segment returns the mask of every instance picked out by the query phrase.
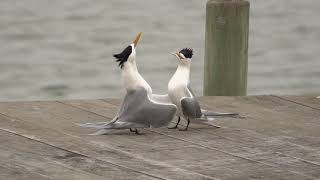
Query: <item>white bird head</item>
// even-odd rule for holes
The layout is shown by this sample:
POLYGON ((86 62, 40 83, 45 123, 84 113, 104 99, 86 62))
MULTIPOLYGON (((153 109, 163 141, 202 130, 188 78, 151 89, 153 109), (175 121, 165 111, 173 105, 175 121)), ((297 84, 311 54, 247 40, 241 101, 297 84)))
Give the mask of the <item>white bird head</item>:
POLYGON ((188 67, 191 63, 191 59, 193 55, 193 50, 190 48, 185 48, 181 50, 177 53, 172 53, 177 59, 179 63, 179 65, 188 65, 188 67))
POLYGON ((140 32, 136 37, 133 42, 133 43, 126 47, 122 52, 118 54, 114 54, 113 57, 116 58, 116 62, 119 62, 119 67, 122 69, 126 62, 134 62, 136 57, 136 48, 140 38, 142 34, 142 32, 140 32))

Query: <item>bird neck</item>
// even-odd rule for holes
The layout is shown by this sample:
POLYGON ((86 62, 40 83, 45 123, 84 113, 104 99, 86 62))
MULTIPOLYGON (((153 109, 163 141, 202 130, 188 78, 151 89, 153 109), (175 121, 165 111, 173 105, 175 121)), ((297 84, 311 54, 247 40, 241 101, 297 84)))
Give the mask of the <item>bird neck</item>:
POLYGON ((172 80, 176 82, 176 83, 180 85, 184 85, 187 86, 189 82, 190 74, 190 66, 186 65, 178 65, 178 67, 175 73, 172 78, 172 80))
POLYGON ((122 69, 122 79, 124 87, 128 90, 131 89, 135 89, 139 87, 142 87, 146 89, 148 94, 152 94, 152 90, 150 86, 139 73, 136 65, 136 61, 135 60, 126 61, 122 69))

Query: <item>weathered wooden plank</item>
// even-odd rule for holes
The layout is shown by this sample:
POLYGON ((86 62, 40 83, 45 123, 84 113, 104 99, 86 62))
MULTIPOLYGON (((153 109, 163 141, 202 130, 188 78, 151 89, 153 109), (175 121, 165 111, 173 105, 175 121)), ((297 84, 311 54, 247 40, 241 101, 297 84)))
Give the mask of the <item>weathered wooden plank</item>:
MULTIPOLYGON (((61 130, 55 129, 54 123, 48 123, 39 125, 33 123, 39 120, 37 116, 32 117, 28 117, 31 122, 22 121, 17 119, 12 121, 12 119, 1 116, 0 125, 1 128, 12 130, 24 136, 30 136, 43 142, 77 153, 94 158, 123 167, 127 169, 131 169, 142 174, 145 174, 154 177, 165 178, 163 179, 170 178, 176 179, 178 177, 182 179, 194 179, 201 178, 214 179, 213 177, 207 176, 196 172, 190 171, 151 159, 146 158, 142 155, 132 153, 124 148, 124 147, 132 145, 137 148, 138 147, 135 142, 140 138, 149 139, 151 135, 146 136, 122 136, 123 144, 118 146, 110 145, 110 141, 115 137, 121 135, 121 132, 113 136, 88 136, 84 133, 83 129, 72 124, 73 121, 69 122, 64 122, 69 129, 61 130), (107 140, 105 137, 111 138, 107 140), (126 137, 131 137, 128 139, 124 138, 126 137), (44 126, 50 127, 48 129, 44 126)), ((67 107, 64 107, 64 113, 67 113, 67 107)), ((146 144, 151 148, 155 148, 150 145, 146 144)), ((185 148, 185 145, 181 146, 181 148, 185 148)), ((155 140, 148 140, 151 142, 155 140)), ((166 154, 162 155, 166 157, 166 154)), ((128 133, 124 134, 128 135, 128 133)))
POLYGON ((155 179, 144 175, 110 164, 91 158, 57 148, 31 139, 1 130, 0 131, 0 162, 13 165, 15 167, 26 168, 20 172, 24 172, 28 171, 42 175, 42 178, 47 177, 51 179, 107 179, 131 179, 131 177, 137 177, 145 179, 155 179), (123 176, 118 177, 120 173, 123 176))
POLYGON ((311 108, 284 101, 276 97, 270 96, 257 96, 259 97, 227 98, 212 98, 208 97, 202 99, 201 103, 209 108, 223 107, 229 111, 235 111, 239 112, 247 118, 243 119, 237 119, 233 118, 225 119, 217 119, 217 123, 221 124, 230 128, 235 128, 251 130, 271 136, 297 143, 301 145, 313 147, 319 147, 317 141, 318 142, 320 122, 317 117, 320 117, 320 112, 311 108), (304 138, 304 140, 297 141, 300 138, 304 138))
MULTIPOLYGON (((67 105, 68 105, 92 112, 97 114, 102 115, 111 119, 115 116, 118 111, 118 106, 113 104, 107 103, 106 104, 104 100, 71 100, 67 101, 58 101, 67 105), (100 108, 95 108, 98 107, 100 108)), ((115 99, 110 99, 111 102, 117 103, 115 99)), ((120 102, 119 103, 120 105, 120 102)))
POLYGON ((50 180, 51 178, 42 174, 38 174, 34 172, 32 172, 28 169, 17 165, 6 163, 8 162, 1 162, 0 160, 0 175, 1 179, 18 180, 24 180, 28 179, 37 180, 50 180))
MULTIPOLYGON (((215 131, 215 134, 223 138, 227 138, 240 143, 245 147, 249 148, 250 147, 257 152, 250 152, 247 154, 241 154, 246 156, 252 154, 270 151, 286 158, 291 159, 291 164, 288 168, 299 171, 308 172, 314 176, 319 177, 319 170, 320 159, 319 142, 320 133, 316 127, 314 117, 318 117, 318 111, 298 105, 293 103, 291 104, 274 97, 264 96, 266 97, 234 98, 215 98, 214 102, 212 98, 209 102, 206 97, 201 103, 212 107, 225 108, 234 112, 234 107, 238 107, 238 111, 245 115, 247 119, 238 119, 237 121, 231 118, 217 121, 222 124, 220 125, 228 126, 229 132, 219 133, 219 130, 215 131), (303 132, 292 128, 292 124, 302 129, 303 132), (311 122, 314 126, 307 126, 311 122), (268 122, 271 126, 264 126, 268 122), (306 164, 308 168, 303 168, 306 164), (266 119, 266 114, 268 115, 266 119)), ((213 137, 209 135, 214 131, 206 133, 201 130, 206 136, 201 137, 212 139, 213 137)), ((223 144, 226 148, 227 143, 223 142, 223 144)), ((278 158, 273 161, 278 164, 277 162, 278 158)), ((215 146, 219 145, 219 141, 215 145, 215 146)), ((198 135, 197 138, 202 139, 198 135)), ((236 150, 240 148, 232 148, 236 150)), ((272 160, 271 156, 267 156, 272 160)))
POLYGON ((106 102, 110 104, 112 104, 118 106, 119 106, 122 101, 122 99, 112 98, 108 98, 106 99, 101 99, 101 100, 106 102))
POLYGON ((41 152, 45 152, 48 156, 49 152, 53 151, 51 147, 36 144, 30 140, 16 136, 4 131, 0 131, 0 145, 1 143, 0 152, 0 161, 3 163, 9 164, 22 167, 29 170, 29 171, 44 175, 43 177, 48 177, 52 179, 62 179, 60 180, 69 179, 94 179, 101 180, 105 178, 99 177, 98 175, 92 174, 78 170, 57 162, 51 157, 47 157, 41 156, 41 152))
MULTIPOLYGON (((194 142, 201 142, 202 138, 203 138, 206 138, 202 136, 206 136, 208 133, 207 131, 212 131, 212 129, 204 128, 204 126, 202 126, 201 131, 204 130, 208 130, 200 133, 203 135, 200 135, 201 138, 199 138, 194 142)), ((103 108, 103 106, 99 106, 99 104, 97 104, 93 107, 88 108, 96 113, 99 111, 103 110, 102 109, 100 110, 98 109, 103 108)), ((239 146, 239 142, 237 145, 233 144, 234 147, 238 146, 236 149, 241 152, 247 152, 249 151, 244 151, 245 147, 243 147, 239 146)), ((230 139, 224 139, 224 142, 221 142, 221 144, 228 143, 233 143, 235 142, 228 140, 230 139)), ((278 157, 278 154, 275 153, 273 156, 276 157, 278 157)), ((88 104, 84 101, 83 101, 80 103, 86 104, 88 104)), ((198 135, 193 134, 192 136, 193 136, 197 137, 198 135)), ((195 127, 199 128, 199 126, 192 126, 190 127, 195 127)), ((227 147, 218 147, 222 149, 227 147)), ((163 130, 160 132, 163 132, 167 130, 164 129, 164 131, 163 130)), ((251 147, 253 146, 249 147, 254 149, 256 147, 251 147)), ((85 106, 83 105, 81 105, 81 108, 85 106)), ((199 157, 195 156, 197 158, 200 160, 199 157)), ((164 134, 168 134, 168 132, 167 132, 164 134)), ((251 155, 253 155, 252 154, 248 153, 251 155)), ((265 147, 264 147, 265 149, 267 148, 265 147)), ((174 156, 177 157, 177 155, 174 156)), ((193 162, 192 159, 191 162, 193 162)), ((316 168, 318 168, 317 165, 316 168)), ((198 131, 197 133, 199 133, 198 131)), ((178 134, 177 136, 179 136, 178 134)), ((250 152, 252 153, 252 151, 250 152)), ((274 164, 276 164, 275 162, 274 164)), ((199 167, 198 165, 197 167, 199 167)), ((200 167, 202 167, 201 165, 200 167)), ((249 159, 250 161, 250 158, 249 159)))
MULTIPOLYGON (((193 155, 202 154, 202 151, 199 151, 199 148, 196 148, 193 152, 195 153, 191 154, 188 148, 184 148, 184 150, 179 152, 182 154, 187 152, 187 157, 190 155, 195 161, 191 161, 187 158, 183 159, 179 159, 177 166, 178 165, 185 162, 190 162, 189 168, 198 168, 203 170, 201 171, 207 171, 212 173, 216 173, 220 178, 227 177, 233 178, 241 176, 245 176, 248 173, 256 177, 260 177, 261 179, 265 179, 285 177, 291 179, 295 177, 299 177, 302 180, 304 176, 297 176, 296 174, 290 173, 285 171, 281 171, 277 172, 277 170, 271 167, 266 166, 259 164, 254 165, 245 161, 239 161, 236 159, 224 159, 222 154, 214 154, 216 153, 205 154, 206 158, 198 159, 193 155), (210 156, 216 157, 218 162, 222 163, 220 167, 211 166, 210 161, 210 156), (202 163, 208 166, 197 166, 202 163), (264 170, 268 170, 268 174, 265 173, 264 170), (240 166, 236 166, 237 163, 240 166), (227 167, 231 166, 232 168, 227 167)), ((102 142, 96 143, 94 148, 99 149, 97 150, 103 151, 100 147, 102 146, 105 147, 104 151, 106 151, 106 145, 102 142)), ((186 175, 180 173, 176 170, 175 178, 182 179, 187 178, 190 176, 184 177, 186 175)), ((175 156, 167 158, 175 159, 180 158, 175 156)), ((52 136, 51 137, 56 139, 60 137, 52 136)), ((167 171, 163 170, 162 173, 168 173, 167 171)), ((123 158, 133 160, 127 157, 121 157, 123 158)), ((166 163, 160 162, 156 162, 160 164, 164 164, 166 163)), ((172 153, 169 151, 164 154, 172 153)), ((189 179, 194 179, 194 176, 191 178, 189 179)), ((39 137, 36 134, 35 137, 39 137)), ((64 139, 69 142, 68 139, 64 139)), ((106 156, 109 154, 103 154, 106 156)), ((175 168, 174 166, 171 168, 175 168)), ((206 179, 208 178, 202 177, 206 179)), ((152 151, 149 152, 152 153, 152 151)), ((154 156, 154 154, 151 155, 154 156)))
MULTIPOLYGON (((105 140, 103 137, 102 142, 95 142, 95 143, 105 147, 103 140, 104 142, 105 140)), ((174 170, 178 173, 177 175, 181 177, 186 176, 183 174, 179 174, 178 172, 180 171, 174 170)), ((176 159, 180 160, 181 163, 181 159, 178 158, 180 157, 175 158, 172 156, 171 155, 170 159, 176 159)), ((172 145, 176 145, 179 144, 173 141, 170 142, 175 144, 172 145)), ((181 147, 181 149, 184 148, 182 149, 186 149, 186 146, 182 146, 184 147, 181 147)), ((152 152, 152 149, 148 149, 148 151, 152 152)), ((95 146, 95 148, 100 149, 101 152, 101 149, 100 148, 95 146)), ((164 164, 166 163, 161 163, 157 162, 160 164, 164 164)), ((139 157, 145 159, 147 158, 141 157, 139 157)), ((149 146, 151 147, 149 148, 155 148, 153 147, 149 146)), ((165 156, 161 155, 163 156, 161 157, 167 157, 165 156)), ((132 140, 130 143, 132 144, 132 140)), ((223 158, 222 156, 219 157, 223 158)), ((150 136, 146 137, 149 138, 149 137, 150 136)), ((146 143, 146 142, 147 141, 143 142, 146 143)), ((163 150, 164 148, 164 147, 162 148, 163 150)), ((128 143, 123 143, 126 144, 128 143)), ((197 152, 199 151, 194 151, 197 152)), ((142 153, 141 156, 143 155, 142 153)), ((162 147, 158 147, 160 148, 162 147)), ((166 155, 165 153, 164 155, 166 155)), ((124 158, 123 156, 122 158, 124 158)), ((128 159, 130 159, 129 157, 128 159)), ((175 168, 174 166, 173 168, 175 168)), ((185 174, 187 175, 189 174, 185 174)), ((212 153, 211 154, 212 156, 212 153)))
MULTIPOLYGON (((320 162, 319 155, 319 143, 316 142, 319 141, 319 132, 316 127, 313 132, 318 133, 313 136, 308 136, 309 140, 307 142, 312 147, 304 146, 306 144, 296 144, 286 140, 277 139, 277 134, 275 137, 269 136, 271 137, 253 131, 234 129, 229 129, 229 134, 226 138, 230 138, 230 132, 232 132, 232 140, 237 140, 242 143, 249 142, 245 145, 247 146, 251 145, 252 148, 258 147, 259 143, 263 142, 261 151, 264 152, 270 147, 277 147, 278 149, 277 153, 290 154, 295 157, 304 160, 318 163, 320 162)), ((286 103, 284 103, 271 97, 269 97, 273 99, 267 101, 267 103, 263 104, 262 107, 272 109, 284 111, 283 113, 295 116, 300 115, 302 120, 309 120, 318 115, 313 112, 305 112, 310 115, 308 119, 304 119, 305 115, 302 114, 307 110, 303 109, 298 111, 294 104, 290 106, 286 103), (286 109, 291 110, 292 108, 294 112, 286 112, 286 109)), ((213 109, 223 111, 237 111, 238 106, 234 106, 230 100, 234 103, 235 99, 242 99, 240 98, 235 98, 217 97, 217 103, 213 107, 213 109)), ((253 109, 257 110, 255 102, 259 99, 263 101, 263 97, 249 97, 250 101, 245 104, 252 104, 252 106, 243 109, 253 109)), ((229 120, 237 122, 240 119, 231 119, 233 118, 225 119, 225 118, 220 120, 224 122, 229 120)), ((242 115, 246 116, 246 112, 248 115, 248 119, 250 116, 250 112, 242 111, 241 112, 242 115)), ((306 126, 309 122, 303 122, 299 125, 306 126)), ((306 141, 299 138, 297 140, 301 139, 301 143, 305 143, 306 141)), ((259 114, 258 117, 266 117, 262 114, 259 114)), ((247 124, 241 128, 246 128, 247 124)), ((305 131, 310 132, 309 128, 305 131)), ((279 118, 283 118, 281 115, 279 118)), ((257 121, 254 118, 253 121, 257 121)), ((206 135, 207 133, 202 132, 206 135)), ((243 121, 246 123, 246 120, 243 121)), ((313 124, 311 127, 314 127, 313 124)), ((225 137, 226 135, 222 135, 225 137)), ((262 110, 265 111, 265 109, 262 110)), ((241 123, 238 124, 241 125, 241 123)))
MULTIPOLYGON (((241 139, 233 138, 228 134, 227 130, 222 129, 216 130, 215 134, 212 133, 213 130, 207 129, 194 129, 190 128, 189 132, 182 135, 181 136, 181 132, 174 131, 170 131, 166 132, 157 129, 153 131, 155 131, 169 136, 173 138, 177 138, 205 148, 217 150, 233 156, 255 162, 259 162, 270 166, 277 167, 282 170, 287 170, 292 172, 296 172, 303 175, 313 177, 320 177, 319 166, 317 162, 304 160, 303 157, 301 159, 285 154, 288 151, 292 153, 293 151, 297 151, 297 153, 306 153, 301 155, 309 156, 309 158, 314 157, 318 159, 320 154, 319 151, 315 150, 310 151, 300 147, 292 145, 282 141, 277 140, 273 141, 275 138, 269 138, 267 142, 259 141, 259 137, 256 141, 253 135, 248 133, 247 140, 243 142, 241 141, 243 137, 241 139), (260 158, 262 157, 268 157, 266 158, 260 158)), ((240 136, 245 135, 240 130, 240 136)), ((235 135, 238 131, 236 131, 235 135)))
MULTIPOLYGON (((14 113, 12 110, 6 110, 6 113, 24 118, 28 122, 23 124, 19 123, 14 125, 12 123, 0 125, 12 129, 19 130, 19 133, 26 134, 30 133, 41 140, 55 145, 61 147, 86 154, 106 161, 116 162, 139 170, 145 172, 148 170, 153 174, 168 177, 190 178, 203 177, 223 178, 229 174, 229 176, 238 177, 243 173, 244 175, 248 173, 253 176, 255 175, 266 179, 283 177, 292 178, 296 177, 305 178, 305 176, 288 171, 278 169, 274 167, 256 162, 237 157, 212 149, 194 146, 187 142, 179 140, 175 141, 165 136, 160 136, 154 133, 148 133, 147 136, 123 136, 119 134, 106 136, 99 136, 91 137, 83 136, 84 130, 74 126, 71 122, 83 121, 83 119, 76 119, 80 117, 77 115, 75 119, 66 118, 59 116, 60 120, 65 126, 63 130, 59 130, 60 126, 47 120, 45 124, 38 122, 43 121, 43 117, 37 113, 33 113, 30 117, 27 112, 32 111, 31 105, 22 107, 16 104, 15 107, 19 108, 19 112, 14 113), (177 148, 177 154, 168 158, 168 161, 161 161, 171 152, 170 147, 174 152, 177 148), (246 166, 235 166, 229 169, 225 163, 230 162, 233 164, 246 164, 246 166), (156 151, 159 144, 162 145, 163 153, 156 151), (202 166, 191 166, 198 161, 204 163, 202 166), (149 153, 148 158, 143 155, 147 150, 149 153), (186 151, 195 152, 183 156, 186 151), (36 125, 31 123, 35 123, 40 128, 32 129, 36 125), (212 155, 218 159, 211 159, 207 162, 212 155), (205 167, 205 172, 199 171, 205 167), (230 158, 236 160, 231 162, 230 158), (268 173, 262 170, 267 169, 268 173), (187 164, 181 162, 191 162, 187 164), (197 170, 193 173, 193 168, 197 170), (166 150, 165 146, 169 146, 166 150), (139 147, 142 152, 140 154, 139 147)), ((74 107, 66 107, 60 104, 61 108, 43 107, 49 105, 45 103, 42 105, 35 105, 40 108, 42 113, 52 116, 56 114, 67 114, 66 117, 72 117, 69 113, 77 113, 74 109, 68 110, 74 107), (50 110, 51 114, 48 112, 50 110)), ((79 114, 85 113, 78 109, 79 114)), ((86 115, 80 118, 89 117, 93 117, 86 115)), ((47 119, 59 120, 51 117, 47 119)), ((1 109, 11 109, 9 108, 0 108, 1 109)), ((85 121, 90 121, 90 118, 85 121)))
POLYGON ((205 104, 209 107, 225 107, 227 110, 232 111, 238 110, 242 115, 246 117, 245 119, 222 119, 217 121, 230 128, 243 129, 269 136, 308 148, 319 148, 320 138, 319 140, 320 135, 318 130, 319 124, 317 117, 319 117, 320 113, 316 110, 293 103, 287 102, 275 97, 269 96, 262 97, 238 98, 222 98, 209 100, 204 99, 201 104, 205 104))

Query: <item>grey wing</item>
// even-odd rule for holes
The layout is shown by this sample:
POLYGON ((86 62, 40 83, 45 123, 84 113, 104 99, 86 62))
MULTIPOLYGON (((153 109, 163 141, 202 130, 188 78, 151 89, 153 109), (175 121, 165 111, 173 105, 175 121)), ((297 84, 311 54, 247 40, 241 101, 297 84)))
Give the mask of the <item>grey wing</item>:
POLYGON ((137 128, 158 127, 165 126, 174 118, 176 111, 176 106, 172 104, 164 104, 156 102, 149 98, 145 89, 143 88, 139 88, 135 90, 128 91, 126 96, 123 102, 122 109, 120 110, 118 119, 113 123, 124 128, 137 128))
POLYGON ((81 125, 83 127, 90 127, 100 129, 120 129, 139 128, 160 127, 168 125, 174 117, 177 109, 175 105, 171 104, 162 104, 154 101, 148 97, 147 92, 144 88, 138 88, 134 90, 128 90, 126 95, 122 102, 117 116, 109 123, 89 123, 81 125))
POLYGON ((196 98, 191 97, 181 98, 181 105, 182 111, 184 115, 185 116, 191 118, 199 118, 203 115, 202 114, 201 110, 200 105, 196 98))
POLYGON ((157 102, 152 99, 149 99, 147 106, 145 109, 145 111, 144 116, 148 116, 146 118, 150 120, 150 127, 157 128, 161 127, 166 126, 170 123, 175 116, 176 114, 177 109, 176 105, 175 105, 171 103, 161 103, 157 102))
POLYGON ((142 88, 132 90, 128 90, 120 106, 118 113, 111 122, 104 122, 80 124, 80 126, 84 127, 88 127, 100 129, 121 129, 136 128, 140 128, 149 127, 150 125, 151 124, 145 121, 141 118, 139 118, 139 113, 143 107, 145 103, 147 98, 147 94, 146 90, 142 88))
POLYGON ((141 128, 150 127, 149 122, 142 118, 141 117, 140 113, 145 107, 146 102, 147 103, 148 99, 146 90, 143 88, 139 88, 132 90, 128 90, 126 95, 120 107, 117 119, 115 119, 113 123, 109 124, 110 128, 141 128))

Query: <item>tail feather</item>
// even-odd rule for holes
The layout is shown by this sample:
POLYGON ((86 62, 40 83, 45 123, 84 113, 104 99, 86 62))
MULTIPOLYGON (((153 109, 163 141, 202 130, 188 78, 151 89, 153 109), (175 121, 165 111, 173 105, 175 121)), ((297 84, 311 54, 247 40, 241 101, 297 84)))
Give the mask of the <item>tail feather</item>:
POLYGON ((215 120, 215 118, 204 116, 200 117, 202 118, 196 118, 196 120, 205 121, 203 122, 207 121, 211 121, 215 120))
POLYGON ((109 128, 110 124, 114 122, 98 122, 96 123, 91 123, 77 124, 77 125, 81 127, 92 128, 101 129, 105 129, 109 128))
POLYGON ((206 110, 202 110, 204 109, 201 110, 203 115, 208 116, 215 116, 228 117, 239 116, 239 114, 237 113, 228 113, 214 112, 206 110))
POLYGON ((107 134, 113 130, 114 129, 100 129, 100 130, 94 133, 88 135, 96 136, 94 135, 103 135, 107 134))

